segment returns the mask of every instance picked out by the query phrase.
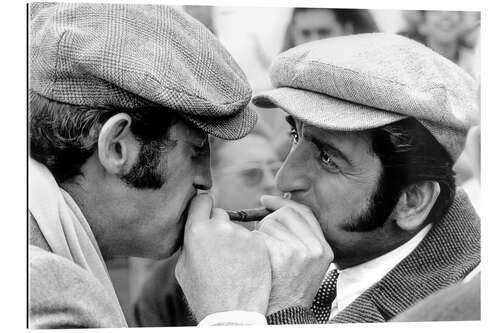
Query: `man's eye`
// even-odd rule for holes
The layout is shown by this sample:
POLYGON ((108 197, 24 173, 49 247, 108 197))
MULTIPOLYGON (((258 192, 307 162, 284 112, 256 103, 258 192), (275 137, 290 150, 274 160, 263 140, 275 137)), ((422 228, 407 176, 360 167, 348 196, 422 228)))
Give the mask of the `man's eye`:
POLYGON ((322 164, 331 169, 338 169, 338 168, 337 164, 333 161, 333 157, 324 151, 320 151, 320 159, 322 164))
POLYGON ((299 139, 299 137, 296 129, 294 128, 292 128, 289 133, 289 134, 292 138, 294 144, 298 143, 299 139))

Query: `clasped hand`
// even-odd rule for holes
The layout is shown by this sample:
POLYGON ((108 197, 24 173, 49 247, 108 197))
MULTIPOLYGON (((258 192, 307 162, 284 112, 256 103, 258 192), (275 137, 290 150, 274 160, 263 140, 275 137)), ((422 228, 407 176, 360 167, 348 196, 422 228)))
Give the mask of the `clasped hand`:
POLYGON ((209 195, 203 194, 195 197, 190 206, 184 234, 184 243, 176 269, 176 277, 198 322, 211 313, 238 310, 257 312, 267 315, 292 306, 310 307, 323 278, 333 258, 333 254, 324 237, 318 222, 309 208, 290 200, 272 196, 263 196, 262 203, 268 208, 274 211, 259 223, 256 231, 250 231, 231 221, 224 210, 213 207, 213 200, 209 195))
POLYGON ((263 196, 261 201, 263 205, 274 212, 259 222, 258 227, 259 236, 263 238, 270 256, 272 271, 272 288, 267 311, 268 315, 283 309, 295 306, 310 308, 313 300, 330 265, 333 260, 333 253, 325 238, 318 222, 311 210, 306 206, 277 196, 263 196))

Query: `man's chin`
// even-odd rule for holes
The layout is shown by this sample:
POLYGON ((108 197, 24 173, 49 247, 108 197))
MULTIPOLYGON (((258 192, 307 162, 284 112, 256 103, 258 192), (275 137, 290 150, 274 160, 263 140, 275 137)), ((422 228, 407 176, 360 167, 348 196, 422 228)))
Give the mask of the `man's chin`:
POLYGON ((155 259, 161 260, 164 259, 168 258, 178 251, 178 250, 182 248, 184 236, 184 229, 183 227, 178 236, 168 248, 164 248, 163 251, 155 253, 155 259))

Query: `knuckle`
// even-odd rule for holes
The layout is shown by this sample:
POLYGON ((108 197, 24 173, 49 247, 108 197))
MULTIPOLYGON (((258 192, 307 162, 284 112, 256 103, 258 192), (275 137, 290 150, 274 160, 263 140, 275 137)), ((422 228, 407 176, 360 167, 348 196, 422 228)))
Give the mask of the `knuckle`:
POLYGON ((325 256, 325 252, 323 248, 318 244, 311 246, 309 252, 310 250, 310 256, 315 260, 323 258, 325 256))
POLYGON ((291 255, 296 257, 300 259, 302 261, 306 260, 309 258, 309 254, 307 249, 304 245, 300 244, 296 244, 298 245, 293 246, 290 252, 291 255))
POLYGON ((333 261, 334 257, 334 254, 331 248, 330 247, 326 247, 325 249, 324 247, 324 256, 325 260, 329 261, 329 262, 333 261))
POLYGON ((294 213, 293 207, 292 209, 290 206, 285 206, 281 208, 277 211, 284 215, 289 215, 294 213))

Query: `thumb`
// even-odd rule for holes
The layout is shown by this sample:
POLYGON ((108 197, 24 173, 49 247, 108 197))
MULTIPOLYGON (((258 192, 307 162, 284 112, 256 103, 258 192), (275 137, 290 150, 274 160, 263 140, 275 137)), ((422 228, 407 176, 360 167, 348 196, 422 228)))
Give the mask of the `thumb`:
POLYGON ((190 230, 192 226, 198 223, 203 223, 209 220, 213 204, 213 198, 208 194, 199 194, 195 196, 192 200, 188 211, 188 215, 185 227, 186 231, 190 230))

